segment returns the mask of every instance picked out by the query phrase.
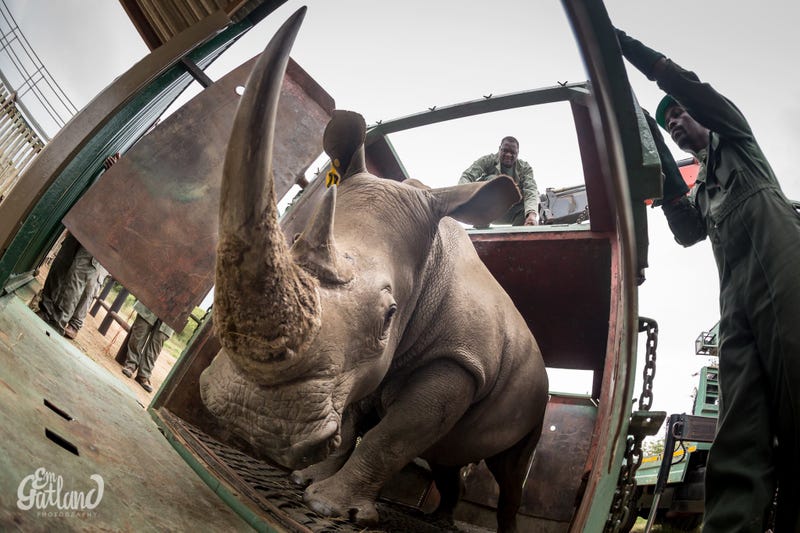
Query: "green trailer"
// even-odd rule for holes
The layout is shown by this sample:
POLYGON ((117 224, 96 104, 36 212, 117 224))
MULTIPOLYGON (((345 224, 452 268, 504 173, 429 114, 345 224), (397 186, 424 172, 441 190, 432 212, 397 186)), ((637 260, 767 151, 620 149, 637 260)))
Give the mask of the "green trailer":
MULTIPOLYGON (((703 366, 699 373, 696 393, 691 414, 672 414, 667 419, 663 453, 643 457, 642 462, 636 474, 637 491, 633 498, 638 499, 636 506, 637 513, 628 525, 629 531, 637 515, 680 530, 691 531, 701 525, 704 509, 704 481, 705 467, 719 412, 719 374, 716 366, 703 366), (665 457, 671 457, 670 462, 665 462, 665 457)), ((710 330, 701 334, 696 341, 696 354, 704 356, 716 356, 718 344, 718 323, 710 330)))

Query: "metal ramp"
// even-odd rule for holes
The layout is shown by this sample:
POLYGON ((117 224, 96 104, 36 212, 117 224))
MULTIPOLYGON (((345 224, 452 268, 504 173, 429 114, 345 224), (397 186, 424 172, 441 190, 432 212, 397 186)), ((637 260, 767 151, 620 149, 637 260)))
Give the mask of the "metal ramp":
POLYGON ((0 439, 3 451, 0 455, 0 530, 49 531, 79 530, 126 531, 149 529, 161 531, 177 531, 195 528, 211 531, 250 531, 250 526, 230 509, 195 473, 172 448, 142 406, 117 378, 83 354, 43 322, 15 295, 0 297, 0 406, 0 439), (86 502, 97 503, 93 509, 61 508, 46 499, 20 503, 18 491, 27 498, 36 479, 30 477, 43 468, 39 494, 62 483, 60 503, 73 491, 87 497, 86 502), (99 483, 91 476, 102 476, 103 493, 100 499, 99 483))

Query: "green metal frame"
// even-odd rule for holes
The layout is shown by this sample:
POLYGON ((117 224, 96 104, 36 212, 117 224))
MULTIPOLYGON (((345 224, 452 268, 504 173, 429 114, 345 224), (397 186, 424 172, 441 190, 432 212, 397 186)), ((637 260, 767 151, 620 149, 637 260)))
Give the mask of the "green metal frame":
MULTIPOLYGON (((96 133, 79 150, 55 178, 19 227, 13 239, 0 259, 0 286, 5 287, 10 279, 18 286, 21 278, 31 277, 31 272, 39 265, 62 231, 61 219, 103 170, 103 162, 107 156, 117 152, 123 153, 141 137, 194 79, 180 59, 135 94, 112 116, 108 117, 96 133)), ((201 68, 208 66, 238 39, 286 0, 279 0, 265 3, 242 20, 228 26, 209 40, 200 44, 184 57, 201 68)))
POLYGON ((639 111, 627 77, 613 26, 601 0, 562 0, 590 77, 592 90, 597 106, 591 118, 598 137, 601 164, 606 167, 606 185, 610 201, 616 211, 616 231, 618 238, 621 281, 618 306, 610 326, 618 332, 617 356, 614 366, 605 366, 609 375, 604 376, 604 392, 605 404, 601 403, 598 416, 606 419, 597 435, 593 463, 587 481, 586 491, 573 519, 570 531, 602 531, 606 526, 626 447, 635 381, 638 311, 637 275, 646 256, 646 212, 643 200, 660 188, 660 178, 652 170, 652 152, 638 135, 639 111))
MULTIPOLYGON (((704 416, 717 418, 719 415, 719 398, 720 394, 719 387, 719 368, 707 367, 701 368, 699 381, 694 405, 693 414, 700 416, 704 416)), ((704 444, 705 448, 711 447, 704 444)))

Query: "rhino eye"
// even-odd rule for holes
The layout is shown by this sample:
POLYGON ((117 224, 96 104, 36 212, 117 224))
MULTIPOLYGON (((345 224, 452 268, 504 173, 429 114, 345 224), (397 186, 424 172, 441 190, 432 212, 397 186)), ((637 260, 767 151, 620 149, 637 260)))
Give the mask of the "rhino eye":
POLYGON ((391 321, 397 310, 397 305, 393 302, 387 310, 384 319, 383 329, 382 333, 381 338, 385 338, 388 334, 391 321))
POLYGON ((384 322, 385 326, 388 326, 391 321, 397 310, 397 306, 396 304, 392 304, 386 313, 384 322))

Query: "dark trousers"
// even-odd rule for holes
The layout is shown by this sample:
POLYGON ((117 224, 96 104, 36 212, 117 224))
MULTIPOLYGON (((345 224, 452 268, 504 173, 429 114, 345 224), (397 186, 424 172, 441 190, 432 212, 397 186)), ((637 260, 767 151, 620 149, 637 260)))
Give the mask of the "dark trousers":
POLYGON ((70 234, 63 240, 62 245, 52 264, 41 293, 40 309, 45 312, 53 325, 63 333, 65 327, 70 323, 76 330, 81 327, 92 300, 100 285, 99 280, 106 275, 106 271, 80 243, 70 234))
POLYGON ((709 235, 716 248, 720 247, 724 254, 716 253, 721 277, 720 293, 721 311, 719 356, 721 401, 717 434, 711 449, 706 472, 706 513, 703 531, 710 533, 752 532, 764 533, 765 516, 770 510, 777 485, 779 494, 775 533, 794 533, 800 531, 800 218, 777 191, 764 191, 747 199, 709 235))
POLYGON ((128 353, 125 365, 138 367, 138 371, 137 375, 142 378, 150 378, 153 368, 162 348, 164 343, 167 339, 168 335, 160 330, 160 320, 156 320, 155 324, 150 324, 143 318, 138 313, 132 326, 128 343, 128 353))

